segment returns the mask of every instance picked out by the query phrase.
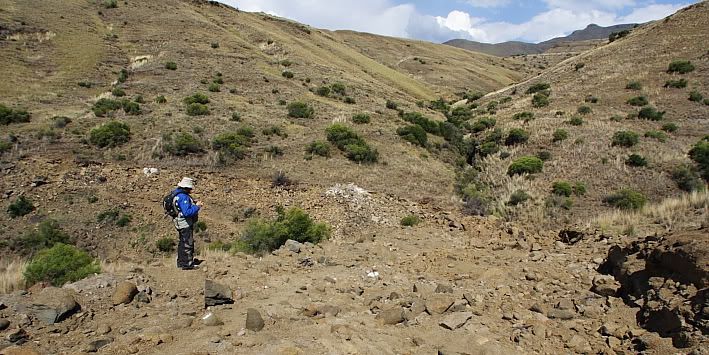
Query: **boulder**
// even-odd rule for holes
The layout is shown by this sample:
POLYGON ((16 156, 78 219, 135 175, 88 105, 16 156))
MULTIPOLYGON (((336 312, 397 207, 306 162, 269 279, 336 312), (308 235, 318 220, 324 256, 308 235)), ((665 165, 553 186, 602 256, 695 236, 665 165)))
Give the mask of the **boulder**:
POLYGON ((285 248, 290 251, 294 253, 300 253, 304 246, 302 243, 292 240, 288 239, 284 245, 285 248))
POLYGON ((35 317, 47 324, 52 324, 60 322, 69 317, 81 308, 74 298, 72 291, 54 287, 49 287, 42 290, 38 296, 32 301, 32 305, 28 307, 35 317))
POLYGON ((214 314, 215 313, 209 312, 203 316, 202 319, 203 324, 207 326, 217 326, 225 324, 214 314))
POLYGON ((602 296, 615 296, 621 288, 620 282, 616 281, 614 277, 609 275, 597 275, 593 280, 592 292, 596 293, 602 296))
POLYGON ((263 329, 265 325, 263 318, 261 316, 260 312, 250 307, 247 311, 246 324, 245 328, 252 331, 259 331, 263 329))
POLYGON ((376 317, 382 324, 387 325, 394 325, 400 323, 404 321, 404 312, 402 308, 396 307, 380 312, 376 317))
POLYGON ((218 283, 211 280, 205 280, 204 293, 205 303, 205 307, 221 305, 234 303, 232 290, 228 287, 224 285, 218 283))
POLYGON ((436 294, 427 299, 425 303, 426 311, 430 314, 442 314, 446 312, 454 303, 454 299, 451 297, 444 294, 436 294))
POLYGON ((442 284, 438 284, 435 290, 435 293, 453 293, 453 287, 449 285, 442 284))
POLYGON ((135 284, 129 281, 124 281, 117 285, 112 297, 112 301, 113 305, 128 304, 133 301, 133 299, 138 292, 137 288, 135 284))
POLYGON ((463 327, 473 315, 471 312, 455 312, 457 313, 452 313, 445 317, 439 324, 442 327, 446 329, 453 330, 463 327))
POLYGON ((7 329, 10 325, 10 321, 9 321, 6 319, 0 319, 0 331, 7 329))

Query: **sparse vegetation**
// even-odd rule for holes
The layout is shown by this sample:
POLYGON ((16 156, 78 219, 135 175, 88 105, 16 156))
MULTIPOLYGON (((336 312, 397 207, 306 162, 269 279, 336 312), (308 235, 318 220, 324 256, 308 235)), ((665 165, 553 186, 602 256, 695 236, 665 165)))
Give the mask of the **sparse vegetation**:
POLYGON ((551 86, 547 83, 539 83, 532 85, 526 92, 526 94, 534 94, 539 92, 543 92, 549 90, 551 86))
POLYGON ((324 157, 329 157, 330 155, 330 146, 327 142, 319 141, 314 141, 307 147, 306 151, 307 153, 324 157))
POLYGON ((510 130, 510 131, 505 141, 505 145, 510 146, 514 145, 523 144, 527 142, 529 138, 530 134, 525 130, 517 128, 510 130))
POLYGON ((612 142, 612 146, 631 147, 639 143, 639 136, 637 133, 630 131, 618 131, 613 135, 612 142))
POLYGON ((695 70, 695 67, 690 61, 686 60, 677 60, 670 63, 670 64, 667 71, 669 73, 674 73, 685 74, 691 72, 695 70))
POLYGON ((354 123, 359 124, 366 124, 370 123, 371 119, 369 114, 364 113, 361 113, 353 115, 352 120, 354 123))
POLYGON ((654 130, 650 130, 650 131, 645 132, 644 136, 647 138, 652 138, 657 140, 661 142, 665 142, 667 139, 667 134, 661 131, 654 130))
POLYGON ((165 67, 166 69, 171 70, 177 70, 177 64, 175 62, 171 61, 167 62, 166 61, 165 67))
POLYGON ((116 110, 120 109, 122 106, 122 102, 105 98, 101 98, 93 105, 92 109, 94 113, 97 117, 105 117, 109 113, 116 110))
POLYGON ((117 0, 103 0, 102 6, 107 9, 117 8, 118 6, 117 0))
POLYGON ((481 118, 476 121, 471 128, 471 129, 474 133, 478 133, 494 127, 496 124, 496 120, 493 118, 481 118))
POLYGON ((595 96, 593 95, 587 95, 584 101, 587 103, 591 103, 594 104, 598 103, 599 99, 595 96))
POLYGON ((160 95, 156 97, 155 102, 159 104, 162 104, 167 103, 167 100, 165 96, 164 95, 160 95))
POLYGON ((705 185, 702 179, 693 167, 686 165, 680 165, 674 169, 671 173, 672 178, 680 189, 687 192, 699 191, 704 189, 705 185))
POLYGON ((14 123, 25 123, 30 121, 30 115, 27 111, 18 109, 11 109, 4 105, 0 104, 0 124, 4 125, 8 125, 14 123))
POLYGON ((694 90, 690 92, 689 100, 693 102, 697 102, 701 103, 704 98, 703 94, 696 90, 694 90))
POLYGON ((666 88, 686 88, 689 82, 685 79, 680 79, 676 80, 667 80, 664 86, 666 88))
POLYGON ((319 96, 325 97, 329 97, 331 89, 327 86, 319 86, 315 91, 315 93, 319 96))
POLYGON ((645 96, 639 96, 631 98, 627 102, 627 104, 640 107, 645 106, 649 104, 649 102, 645 96))
POLYGON ((570 125, 575 126, 579 126, 583 125, 584 122, 582 118, 578 116, 573 116, 566 122, 570 125))
POLYGON ((125 90, 119 87, 114 87, 112 91, 112 95, 116 97, 123 97, 126 95, 125 90))
POLYGON ((700 173, 703 179, 709 181, 709 135, 703 137, 703 139, 696 143, 693 147, 689 152, 690 157, 697 165, 700 173))
POLYGON ((631 30, 621 30, 623 31, 614 32, 609 35, 609 43, 611 43, 617 40, 625 37, 631 33, 631 30))
POLYGON ((630 81, 626 86, 625 88, 628 90, 642 90, 642 84, 638 81, 630 81))
POLYGON ((511 194, 509 199, 507 203, 507 205, 513 206, 517 206, 524 203, 530 199, 531 197, 528 193, 523 190, 516 190, 511 194))
POLYGON ((632 167, 646 167, 648 164, 646 159, 640 155, 636 154, 632 154, 626 159, 625 164, 632 167))
POLYGON ((524 156, 519 158, 515 159, 508 169, 508 175, 512 176, 514 175, 529 174, 533 174, 541 172, 543 168, 543 161, 537 157, 533 156, 524 156))
POLYGON ((172 135, 167 139, 165 143, 164 150, 170 154, 176 156, 186 156, 192 154, 200 154, 203 152, 202 145, 196 137, 189 133, 182 132, 172 135))
POLYGON ((219 161, 224 164, 236 160, 241 160, 245 157, 251 144, 251 138, 252 136, 242 130, 241 132, 228 132, 222 133, 214 137, 212 141, 212 149, 219 152, 219 161))
POLYGON ((395 102, 391 100, 387 100, 386 103, 386 108, 389 109, 393 110, 397 110, 398 106, 399 105, 395 102))
POLYGON ((47 282, 59 288, 66 283, 80 280, 96 273, 100 273, 100 268, 97 262, 85 252, 69 245, 58 243, 51 248, 40 251, 31 261, 27 266, 23 274, 28 284, 31 285, 41 282, 47 282))
POLYGON ((584 68, 585 67, 585 63, 576 63, 574 67, 575 71, 578 71, 584 68))
POLYGON ((287 105, 288 113, 288 117, 299 118, 312 118, 314 114, 314 110, 311 106, 306 103, 302 102, 293 102, 287 105))
POLYGON ((202 116, 209 115, 210 111, 207 105, 198 103, 194 102, 196 103, 192 103, 188 104, 186 111, 187 115, 192 116, 202 116))
POLYGON ((401 225, 406 227, 410 227, 418 225, 421 221, 419 217, 415 215, 410 215, 403 217, 400 222, 401 225))
POLYGON ((377 162, 378 158, 378 154, 377 150, 372 148, 356 133, 350 128, 341 124, 334 124, 326 129, 328 140, 345 153, 349 160, 357 162, 372 163, 377 162))
POLYGON ((328 238, 330 233, 330 227, 323 223, 316 223, 309 215, 299 208, 292 208, 286 211, 279 207, 278 212, 278 216, 275 220, 253 219, 248 223, 240 238, 235 244, 235 249, 252 253, 266 253, 277 249, 284 244, 289 239, 303 243, 307 242, 314 243, 318 243, 328 238))
POLYGON ((90 131, 89 140, 90 143, 101 148, 113 148, 127 143, 131 137, 130 127, 125 123, 117 121, 111 121, 95 128, 90 131))
POLYGON ((577 111, 579 114, 586 115, 592 113, 592 111, 591 107, 587 106, 581 106, 579 107, 578 107, 577 111))
POLYGON ((536 157, 537 157, 543 161, 549 161, 552 157, 552 153, 544 150, 545 151, 540 151, 536 153, 536 157))
POLYGON ((650 106, 646 106, 641 109, 638 114, 638 118, 643 119, 645 119, 655 121, 659 121, 663 119, 665 112, 666 111, 659 111, 654 108, 655 107, 650 106))
POLYGON ((164 253, 170 253, 174 251, 176 243, 174 239, 172 238, 165 237, 165 238, 158 239, 155 244, 158 251, 164 253))
POLYGON ((19 239, 15 245, 21 252, 28 254, 33 254, 40 250, 53 247, 55 244, 59 243, 70 244, 70 239, 69 235, 60 229, 59 225, 56 221, 49 219, 40 223, 37 229, 28 232, 19 239))
POLYGON ((290 79, 294 78, 294 73, 290 71, 286 70, 282 72, 282 76, 285 78, 290 79))
POLYGON ((666 132, 669 133, 675 133, 679 128, 677 124, 673 123, 664 123, 661 129, 666 132))
POLYGON ((24 216, 34 211, 35 207, 32 201, 23 196, 21 196, 18 198, 8 206, 7 212, 11 218, 15 218, 19 217, 24 216))
POLYGON ((569 135, 567 130, 562 129, 558 129, 553 133, 553 137, 552 141, 554 142, 558 142, 563 141, 567 139, 569 135))
POLYGON ((605 198, 604 198, 603 202, 613 207, 625 210, 638 210, 642 208, 647 203, 647 199, 642 193, 629 189, 623 189, 619 191, 605 198))
POLYGON ((203 104, 204 105, 209 103, 210 101, 207 95, 200 93, 196 93, 192 95, 184 98, 183 101, 186 105, 189 105, 195 103, 203 104))
POLYGON ((426 131, 418 125, 414 124, 409 126, 401 127, 397 129, 397 134, 405 140, 413 144, 418 145, 422 147, 426 147, 428 139, 426 131))
POLYGON ((52 118, 54 128, 65 128, 68 124, 72 122, 73 121, 69 118, 64 116, 56 116, 52 118))
POLYGON ((534 113, 526 111, 525 112, 521 112, 514 115, 513 118, 513 119, 518 120, 522 120, 526 122, 531 120, 534 119, 534 113))
POLYGON ((218 83, 214 82, 209 85, 208 90, 210 92, 216 93, 221 91, 220 85, 218 83))
POLYGON ((284 171, 280 170, 273 174, 271 181, 271 187, 284 187, 292 185, 293 183, 291 180, 284 171))

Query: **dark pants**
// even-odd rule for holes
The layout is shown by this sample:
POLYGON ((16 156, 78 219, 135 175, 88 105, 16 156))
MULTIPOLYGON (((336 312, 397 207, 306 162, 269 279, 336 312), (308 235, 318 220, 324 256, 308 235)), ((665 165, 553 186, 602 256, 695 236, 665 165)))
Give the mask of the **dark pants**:
POLYGON ((179 268, 190 267, 194 266, 194 243, 193 230, 192 226, 187 228, 179 229, 178 232, 179 236, 179 240, 177 254, 177 267, 179 268))

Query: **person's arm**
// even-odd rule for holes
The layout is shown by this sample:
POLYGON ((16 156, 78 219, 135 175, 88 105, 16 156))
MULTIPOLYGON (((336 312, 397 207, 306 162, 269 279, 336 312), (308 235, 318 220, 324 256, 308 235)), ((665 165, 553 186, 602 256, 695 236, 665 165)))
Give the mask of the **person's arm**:
POLYGON ((179 195, 177 203, 181 212, 183 217, 190 218, 196 216, 200 209, 200 207, 196 205, 191 203, 191 199, 184 195, 179 195))

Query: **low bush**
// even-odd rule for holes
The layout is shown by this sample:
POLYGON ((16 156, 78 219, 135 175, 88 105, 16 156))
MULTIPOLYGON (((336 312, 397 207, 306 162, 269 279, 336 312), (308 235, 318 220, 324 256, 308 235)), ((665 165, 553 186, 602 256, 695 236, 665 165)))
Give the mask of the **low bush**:
POLYGON ((104 98, 100 99, 93 105, 92 110, 97 117, 105 117, 109 113, 116 110, 120 109, 123 105, 121 101, 104 98))
POLYGON ((510 196, 509 201, 508 199, 507 205, 513 206, 517 206, 524 203, 529 200, 531 196, 523 190, 515 190, 510 196))
POLYGON ((289 117, 298 118, 312 118, 314 114, 314 110, 311 106, 306 103, 302 102, 293 102, 287 105, 288 115, 289 117))
POLYGON ((510 130, 510 131, 505 141, 505 145, 510 146, 514 145, 523 144, 527 142, 529 138, 530 134, 525 130, 517 128, 510 130))
POLYGON ((531 156, 524 156, 519 158, 515 159, 508 169, 508 175, 512 176, 514 175, 529 174, 533 174, 541 172, 543 168, 543 161, 537 157, 531 156))
POLYGON ((619 39, 623 38, 627 36, 631 33, 631 30, 621 30, 623 31, 613 32, 609 35, 609 43, 611 43, 619 39))
POLYGON ((220 47, 219 43, 217 42, 212 42, 210 45, 212 49, 216 49, 220 47))
POLYGON ((343 99, 343 101, 344 103, 349 104, 356 104, 356 103, 355 99, 349 96, 348 96, 343 99))
POLYGON ((162 104, 167 103, 167 100, 165 96, 164 95, 160 95, 156 97, 155 102, 159 104, 162 104))
POLYGON ((584 122, 582 118, 578 116, 573 116, 566 122, 570 125, 575 126, 579 126, 583 125, 584 122))
POLYGON ((330 93, 331 90, 329 86, 319 86, 315 91, 315 92, 318 96, 325 97, 329 97, 330 93))
POLYGON ((8 206, 7 212, 11 218, 15 218, 27 215, 36 209, 32 201, 23 196, 21 196, 18 198, 8 206))
POLYGON ((671 62, 668 68, 667 72, 670 73, 674 73, 685 74, 691 72, 695 70, 695 67, 690 61, 686 60, 678 60, 671 62))
POLYGON ((625 89, 630 90, 641 90, 642 88, 642 84, 638 81, 631 81, 626 85, 625 89))
POLYGON ((418 145, 422 147, 426 147, 428 141, 426 140, 428 139, 426 131, 418 125, 408 125, 410 126, 401 127, 397 129, 397 134, 405 140, 413 144, 418 145))
POLYGON ((690 92, 689 100, 693 102, 702 102, 704 98, 702 94, 698 91, 696 90, 694 90, 690 92))
POLYGON ((705 185, 701 178, 694 168, 687 165, 682 165, 675 168, 671 173, 672 178, 680 189, 687 192, 699 191, 704 189, 705 185))
POLYGON ((526 92, 526 94, 532 94, 544 91, 549 90, 551 86, 547 83, 539 83, 532 85, 526 92))
POLYGON ((142 114, 142 111, 138 102, 134 102, 127 100, 123 100, 122 103, 122 107, 125 113, 129 115, 138 115, 142 114))
POLYGON ((2 140, 0 140, 0 154, 2 154, 11 150, 13 145, 12 144, 12 143, 2 140))
POLYGON ((632 167, 646 167, 648 164, 646 158, 645 158, 640 155, 636 154, 632 154, 626 159, 625 164, 632 167))
POLYGON ((336 94, 341 96, 345 96, 347 94, 346 90, 346 86, 342 83, 335 83, 331 85, 331 90, 336 94))
POLYGON ((294 73, 290 71, 286 70, 282 72, 282 76, 285 78, 290 79, 294 78, 294 73))
POLYGON ((577 71, 578 71, 584 68, 585 67, 585 63, 576 63, 574 67, 576 72, 577 71))
POLYGON ((599 99, 596 97, 592 95, 587 95, 584 101, 587 103, 590 103, 594 104, 598 103, 599 99))
POLYGON ((252 142, 249 135, 242 131, 243 132, 228 132, 222 133, 214 137, 211 144, 212 150, 219 152, 219 161, 222 163, 227 163, 231 161, 244 159, 252 142))
POLYGON ((114 87, 112 91, 112 95, 116 97, 123 97, 126 95, 125 90, 119 87, 114 87))
POLYGON ((303 243, 308 242, 316 244, 328 238, 330 234, 330 230, 329 226, 323 223, 316 223, 309 215, 299 208, 292 208, 286 211, 279 207, 277 219, 273 220, 254 219, 249 222, 246 227, 240 238, 235 245, 238 250, 253 253, 266 253, 277 249, 283 245, 289 239, 303 243))
POLYGON ((414 215, 410 215, 403 217, 399 223, 403 226, 410 227, 415 226, 422 222, 421 221, 421 220, 418 216, 414 215))
POLYGON ((271 126, 267 128, 263 128, 262 132, 263 135, 268 137, 273 136, 278 136, 283 138, 287 138, 289 136, 288 135, 281 127, 277 126, 271 126))
POLYGON ((386 108, 389 109, 393 110, 397 110, 398 106, 399 105, 395 102, 391 100, 387 100, 386 103, 386 108))
POLYGON ((352 120, 354 123, 359 124, 366 124, 370 123, 371 119, 369 114, 361 113, 353 115, 352 120))
POLYGON ((127 79, 129 74, 128 70, 124 69, 121 69, 119 72, 118 77, 117 79, 118 83, 124 83, 127 79))
POLYGON ((572 195, 573 191, 573 187, 571 183, 567 181, 558 181, 553 183, 552 188, 552 193, 556 195, 568 197, 572 195))
POLYGON ((171 61, 165 63, 165 68, 169 70, 177 70, 177 64, 175 62, 171 61))
POLYGON ((664 86, 666 88, 686 88, 689 82, 685 79, 680 79, 676 80, 667 80, 664 86))
POLYGON ((592 113, 592 111, 591 107, 587 106, 581 106, 579 107, 578 107, 577 111, 579 114, 586 115, 592 113))
POLYGON ((439 135, 441 133, 440 128, 441 126, 439 122, 431 119, 418 112, 409 112, 403 114, 402 117, 404 120, 415 125, 417 125, 424 129, 427 132, 435 135, 439 135))
POLYGON ((205 116, 210 114, 210 111, 207 105, 198 103, 194 102, 196 103, 191 103, 187 105, 186 113, 190 116, 205 116))
POLYGON ((130 127, 125 123, 117 121, 111 121, 91 130, 89 134, 89 142, 92 144, 101 148, 113 148, 127 143, 131 137, 130 127))
POLYGON ((284 155, 284 149, 280 147, 275 145, 271 145, 267 147, 266 147, 264 151, 271 157, 276 157, 284 155))
POLYGON ((532 106, 536 108, 540 108, 545 107, 549 105, 549 98, 548 96, 543 94, 544 93, 537 93, 536 95, 535 93, 532 99, 532 106))
POLYGON ((205 105, 209 103, 210 101, 207 95, 200 93, 196 93, 192 95, 184 98, 183 101, 186 105, 188 105, 196 103, 205 105))
POLYGON ((647 97, 643 96, 639 96, 631 98, 627 102, 627 104, 634 106, 638 106, 640 107, 645 106, 649 104, 647 97))
POLYGON ((703 139, 696 143, 693 147, 689 152, 690 157, 697 165, 700 173, 703 179, 709 181, 709 135, 703 137, 703 139))
POLYGON ((16 246, 23 254, 33 254, 40 250, 53 247, 56 243, 70 244, 70 236, 61 229, 56 221, 49 219, 40 223, 37 229, 29 232, 24 235, 17 241, 16 246))
POLYGON ((531 120, 534 119, 534 113, 526 111, 525 112, 521 112, 514 115, 513 118, 513 119, 518 120, 522 120, 526 122, 531 120))
POLYGON ((631 147, 639 143, 639 136, 637 133, 630 131, 618 131, 613 135, 612 142, 612 146, 631 147))
POLYGON ((665 112, 666 111, 659 111, 654 108, 655 107, 650 106, 646 106, 641 109, 638 114, 638 118, 643 119, 645 119, 655 121, 659 121, 663 119, 665 112))
POLYGON ((170 253, 174 251, 176 244, 175 240, 172 238, 166 237, 164 238, 158 239, 155 244, 158 251, 162 252, 163 253, 170 253))
POLYGON ((278 171, 273 174, 271 181, 271 187, 284 187, 289 186, 293 184, 292 180, 290 179, 284 171, 278 171))
POLYGON ((328 140, 344 152, 349 159, 356 162, 373 163, 378 161, 378 154, 377 150, 372 148, 356 133, 350 128, 341 124, 334 124, 326 129, 328 140))
POLYGON ((661 131, 654 130, 650 130, 650 131, 645 132, 644 136, 647 138, 652 138, 657 140, 661 142, 665 142, 667 139, 667 134, 661 131))
POLYGON ((166 142, 164 147, 165 151, 174 156, 186 156, 192 154, 199 154, 203 153, 202 145, 198 139, 191 134, 182 132, 170 136, 170 140, 166 142))
POLYGON ((549 161, 552 157, 552 153, 548 151, 539 151, 534 155, 543 161, 549 161))
POLYGON ((72 246, 60 243, 56 243, 53 247, 40 251, 30 262, 27 266, 23 275, 29 286, 41 282, 46 282, 52 284, 53 286, 60 287, 69 282, 74 282, 100 272, 100 268, 97 262, 89 255, 84 251, 72 246))
POLYGON ((661 129, 666 132, 669 133, 675 133, 679 128, 677 124, 673 123, 664 123, 661 129))
POLYGON ((568 131, 567 131, 563 129, 558 129, 553 133, 553 137, 552 141, 554 142, 558 142, 566 140, 569 136, 568 131))
POLYGON ((642 193, 629 189, 623 189, 619 191, 605 198, 604 198, 603 202, 613 207, 626 210, 637 210, 642 208, 647 203, 647 199, 642 193))
POLYGON ((118 7, 118 3, 117 0, 104 0, 103 3, 104 8, 109 9, 118 7))
POLYGON ((209 85, 208 90, 210 92, 216 93, 221 91, 220 85, 218 83, 214 82, 209 85))
POLYGON ((330 155, 330 146, 327 142, 319 141, 314 141, 306 148, 306 152, 313 155, 318 155, 324 157, 329 157, 330 155))
POLYGON ((472 125, 471 129, 474 133, 478 133, 494 127, 496 124, 496 120, 493 118, 480 118, 472 125))

